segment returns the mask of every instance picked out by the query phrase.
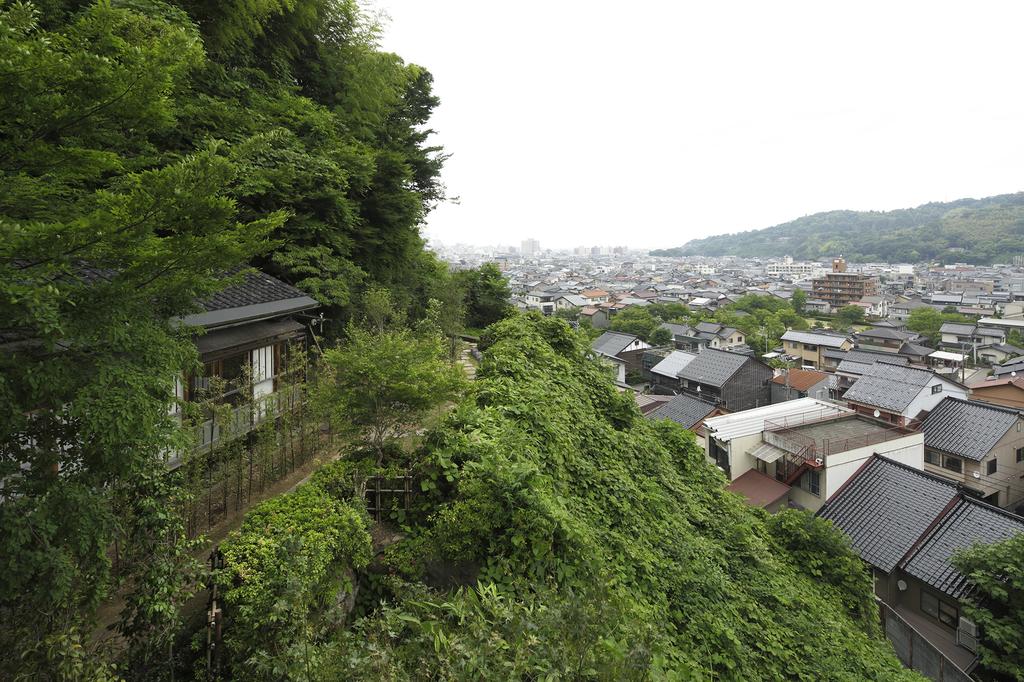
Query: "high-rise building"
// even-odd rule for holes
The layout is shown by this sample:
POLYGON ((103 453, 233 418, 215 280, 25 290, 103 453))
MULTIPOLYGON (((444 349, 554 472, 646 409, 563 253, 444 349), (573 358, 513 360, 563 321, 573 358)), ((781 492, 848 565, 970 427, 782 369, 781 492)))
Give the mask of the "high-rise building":
POLYGON ((539 241, 531 238, 521 241, 521 254, 525 257, 529 257, 537 255, 541 250, 539 241))
POLYGON ((840 257, 832 260, 832 272, 826 273, 824 277, 814 279, 812 287, 814 298, 826 301, 834 308, 842 307, 860 301, 866 296, 873 296, 878 294, 878 282, 877 278, 858 273, 847 272, 847 265, 844 258, 840 257))

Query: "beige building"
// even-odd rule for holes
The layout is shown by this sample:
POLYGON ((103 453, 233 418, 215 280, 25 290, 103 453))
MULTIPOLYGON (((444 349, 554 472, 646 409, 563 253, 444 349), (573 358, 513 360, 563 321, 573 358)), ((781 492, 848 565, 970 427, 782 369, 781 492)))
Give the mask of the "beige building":
POLYGON ((781 338, 785 354, 796 358, 798 363, 802 366, 818 369, 825 367, 825 350, 838 350, 847 351, 854 347, 853 341, 845 335, 834 332, 822 331, 803 331, 789 330, 781 338))
POLYGON ((925 470, 957 483, 990 504, 1012 510, 1024 504, 1024 439, 1024 419, 1017 410, 983 402, 949 397, 938 404, 922 423, 921 428, 925 436, 925 470))

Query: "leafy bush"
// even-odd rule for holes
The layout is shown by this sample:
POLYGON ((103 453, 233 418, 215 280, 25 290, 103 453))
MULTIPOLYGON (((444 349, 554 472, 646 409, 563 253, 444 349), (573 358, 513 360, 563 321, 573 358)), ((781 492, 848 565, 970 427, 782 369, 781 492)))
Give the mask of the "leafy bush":
POLYGON ((225 639, 238 675, 244 669, 247 677, 271 679, 286 677, 293 666, 305 665, 309 645, 345 616, 337 607, 354 590, 351 569, 364 567, 372 557, 367 513, 331 494, 326 486, 337 482, 338 469, 333 469, 295 491, 269 500, 249 511, 241 527, 222 544, 226 567, 216 578, 223 591, 229 619, 225 639))

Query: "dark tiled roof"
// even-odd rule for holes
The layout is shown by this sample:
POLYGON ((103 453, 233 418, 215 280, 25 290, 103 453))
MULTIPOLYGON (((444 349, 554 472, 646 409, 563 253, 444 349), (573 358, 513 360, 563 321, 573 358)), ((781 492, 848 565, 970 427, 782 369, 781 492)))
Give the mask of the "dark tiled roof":
POLYGON ((1020 420, 1018 411, 986 403, 947 397, 934 408, 923 422, 921 428, 925 436, 925 446, 977 461, 982 460, 1005 434, 1020 420))
POLYGON ((829 520, 849 537, 853 548, 865 561, 887 572, 891 572, 933 522, 958 494, 958 486, 946 480, 875 455, 820 510, 817 515, 829 520))
POLYGON ((960 336, 970 336, 974 334, 977 326, 970 324, 963 324, 946 322, 941 325, 940 332, 944 334, 952 334, 960 336))
POLYGON ((847 400, 888 410, 901 411, 908 406, 921 391, 924 386, 936 376, 931 371, 881 362, 865 367, 862 375, 854 383, 843 397, 847 400))
POLYGON ((928 356, 935 350, 926 346, 905 342, 898 351, 900 355, 923 356, 928 356))
POLYGON ((701 352, 676 375, 681 378, 717 387, 723 386, 733 374, 737 372, 744 363, 751 359, 747 356, 720 350, 706 348, 701 352))
POLYGON ((636 341, 638 337, 633 335, 614 332, 606 332, 592 342, 592 349, 598 353, 609 356, 616 356, 632 343, 636 341))
POLYGON ((941 520, 913 554, 904 562, 903 567, 906 572, 939 590, 955 598, 961 598, 972 592, 972 584, 951 563, 952 556, 957 552, 977 544, 991 544, 1006 540, 1024 531, 1024 518, 968 497, 963 497, 941 520))
POLYGON ((687 395, 677 395, 647 415, 651 419, 669 419, 680 424, 690 430, 716 409, 716 405, 704 401, 687 395))
POLYGON ((847 352, 843 359, 859 363, 870 364, 878 362, 883 362, 891 364, 904 365, 909 364, 909 359, 891 353, 854 349, 847 352))
POLYGON ((878 327, 866 330, 856 333, 857 337, 892 340, 906 340, 915 336, 915 334, 896 330, 891 328, 878 327))
POLYGON ((666 329, 675 337, 679 336, 690 337, 694 335, 695 330, 688 325, 684 325, 669 323, 664 323, 660 326, 666 329))
POLYGON ((304 292, 269 275, 258 271, 247 273, 241 282, 223 289, 201 304, 202 309, 208 312, 301 298, 307 296, 304 292))

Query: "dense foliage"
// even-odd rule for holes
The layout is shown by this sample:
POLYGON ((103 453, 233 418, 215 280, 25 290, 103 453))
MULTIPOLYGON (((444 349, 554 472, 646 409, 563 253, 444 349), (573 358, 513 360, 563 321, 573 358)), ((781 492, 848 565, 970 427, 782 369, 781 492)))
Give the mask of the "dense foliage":
POLYGON ((506 320, 489 329, 475 391, 426 442, 432 511, 418 517, 401 543, 388 550, 388 564, 401 575, 385 580, 385 604, 317 648, 323 676, 343 679, 515 679, 539 677, 621 679, 918 679, 902 668, 877 632, 868 576, 842 540, 825 523, 788 516, 775 523, 725 490, 720 472, 708 465, 692 434, 670 423, 643 420, 628 394, 619 394, 600 366, 588 358, 588 343, 559 319, 528 316, 506 320), (816 551, 836 554, 837 566, 806 561, 816 551))
POLYGON ((927 261, 980 263, 1009 262, 1010 256, 1024 253, 1024 192, 981 199, 965 199, 944 203, 930 203, 915 208, 881 212, 834 211, 815 214, 768 228, 693 240, 680 247, 651 251, 655 256, 736 256, 762 258, 789 255, 799 259, 828 259, 841 254, 851 260, 883 262, 914 262, 927 261))
POLYGON ((348 429, 362 437, 368 447, 377 453, 378 464, 384 464, 389 443, 401 435, 403 429, 414 427, 427 411, 454 397, 462 385, 461 367, 447 363, 442 339, 429 328, 418 333, 405 329, 369 330, 350 328, 347 341, 338 347, 326 351, 323 360, 324 377, 320 383, 315 399, 339 430, 348 429))
POLYGON ((970 579, 976 588, 964 611, 981 629, 979 656, 984 670, 1017 682, 1024 682, 1024 533, 1000 543, 977 546, 964 551, 954 557, 954 565, 970 579))
POLYGON ((251 2, 200 0, 41 1, 0 3, 0 298, 0 551, 7 560, 0 582, 0 647, 20 655, 2 657, 0 676, 6 679, 104 676, 112 670, 89 644, 96 607, 123 585, 128 588, 121 632, 129 639, 125 673, 158 680, 169 672, 152 654, 167 651, 192 568, 180 523, 171 515, 178 498, 171 481, 161 480, 164 456, 185 446, 167 405, 177 377, 197 360, 189 334, 173 322, 228 281, 223 274, 247 263, 260 266, 318 297, 338 332, 372 283, 386 284, 412 316, 423 316, 439 265, 422 247, 418 226, 424 214, 444 194, 437 175, 444 156, 428 145, 425 124, 434 105, 430 73, 375 48, 376 27, 353 0, 259 0, 251 2), (130 562, 116 576, 110 568, 113 540, 130 562))
POLYGON ((266 501, 248 512, 242 527, 221 544, 226 567, 218 576, 229 616, 226 641, 234 675, 237 679, 307 679, 311 643, 324 627, 343 625, 346 614, 343 605, 355 590, 353 569, 364 568, 370 559, 371 543, 366 512, 347 502, 333 491, 343 481, 345 471, 339 467, 326 467, 314 480, 289 493, 266 501))
POLYGON ((911 311, 907 321, 907 329, 916 332, 926 338, 931 346, 936 348, 941 340, 941 326, 947 322, 973 324, 973 320, 963 315, 953 312, 941 312, 931 307, 921 307, 911 311))

